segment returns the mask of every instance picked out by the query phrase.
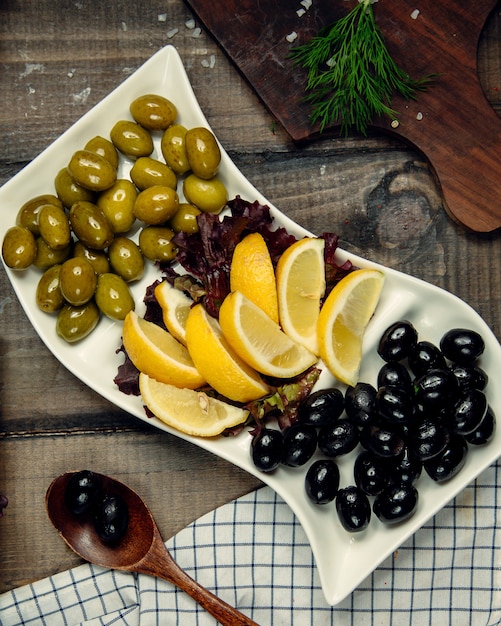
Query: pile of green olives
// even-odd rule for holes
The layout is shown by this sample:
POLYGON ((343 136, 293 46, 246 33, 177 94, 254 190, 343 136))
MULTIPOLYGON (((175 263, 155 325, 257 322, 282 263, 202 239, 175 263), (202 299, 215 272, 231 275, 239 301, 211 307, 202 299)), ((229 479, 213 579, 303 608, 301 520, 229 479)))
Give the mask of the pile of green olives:
POLYGON ((57 173, 54 180, 54 193, 47 193, 31 198, 19 208, 15 224, 6 232, 2 246, 2 255, 7 267, 18 270, 34 267, 42 272, 36 291, 36 305, 46 313, 57 315, 56 332, 69 343, 81 340, 95 328, 102 314, 114 320, 122 320, 136 306, 129 285, 143 276, 146 261, 168 263, 173 262, 178 251, 173 239, 178 232, 196 232, 198 228, 197 216, 202 212, 219 213, 227 203, 227 189, 218 176, 221 157, 220 149, 213 134, 204 127, 186 128, 177 122, 177 109, 171 101, 160 95, 146 94, 135 99, 129 108, 132 119, 118 120, 111 129, 109 137, 95 136, 71 155, 66 166, 57 173), (120 161, 131 162, 129 178, 119 177, 120 161), (153 156, 155 137, 158 141, 160 158, 153 156), (180 202, 180 188, 186 201, 180 202), (138 230, 137 243, 134 236, 138 230))
POLYGON ((421 341, 413 324, 406 320, 393 323, 382 335, 377 350, 382 360, 375 385, 361 381, 343 393, 337 388, 322 389, 309 395, 300 405, 297 422, 282 431, 266 425, 253 436, 251 453, 255 466, 266 473, 282 465, 304 467, 317 453, 319 457, 310 464, 304 477, 306 494, 314 504, 324 505, 334 501, 340 523, 348 532, 359 532, 368 527, 372 513, 386 525, 396 524, 409 519, 417 510, 419 499, 417 482, 423 473, 438 484, 451 480, 461 470, 471 449, 489 443, 495 434, 496 419, 484 393, 489 378, 477 363, 485 348, 483 339, 476 331, 460 328, 451 329, 443 335, 438 346, 428 341, 421 341), (340 473, 335 459, 354 451, 353 482, 340 488, 340 473))
POLYGON ((118 494, 106 491, 103 487, 100 476, 89 470, 82 470, 73 474, 69 480, 64 493, 65 506, 72 515, 79 518, 82 522, 91 521, 98 536, 105 544, 117 545, 124 537, 127 531, 129 522, 129 512, 125 500, 118 494))

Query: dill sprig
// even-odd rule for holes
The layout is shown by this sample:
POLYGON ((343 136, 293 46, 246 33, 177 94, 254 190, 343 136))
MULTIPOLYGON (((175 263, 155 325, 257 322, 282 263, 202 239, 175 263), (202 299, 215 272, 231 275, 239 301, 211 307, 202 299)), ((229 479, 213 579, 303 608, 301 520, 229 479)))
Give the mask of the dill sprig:
POLYGON ((382 34, 375 20, 371 0, 359 0, 358 4, 346 15, 322 31, 307 43, 292 49, 290 55, 295 64, 307 69, 306 100, 312 107, 310 120, 313 125, 319 122, 320 131, 339 120, 344 136, 352 128, 365 135, 369 125, 375 116, 388 116, 394 120, 398 115, 391 105, 392 96, 397 92, 407 99, 415 99, 417 91, 425 91, 433 76, 429 75, 419 79, 413 79, 395 63, 388 51, 382 34))

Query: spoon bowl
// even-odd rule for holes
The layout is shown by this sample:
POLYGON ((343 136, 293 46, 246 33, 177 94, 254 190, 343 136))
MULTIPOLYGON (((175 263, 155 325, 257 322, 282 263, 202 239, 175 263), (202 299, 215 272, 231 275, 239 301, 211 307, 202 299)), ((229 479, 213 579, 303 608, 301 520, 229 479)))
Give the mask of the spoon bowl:
POLYGON ((125 536, 116 544, 110 545, 103 542, 96 533, 91 516, 76 516, 69 511, 65 503, 65 492, 71 477, 78 472, 68 472, 56 478, 49 487, 46 494, 46 509, 52 523, 68 546, 83 559, 102 567, 151 575, 167 580, 187 593, 222 624, 233 625, 256 625, 253 621, 200 585, 178 566, 166 548, 154 519, 146 504, 137 493, 116 479, 94 472, 100 480, 104 492, 113 493, 123 498, 128 508, 129 520, 125 536))

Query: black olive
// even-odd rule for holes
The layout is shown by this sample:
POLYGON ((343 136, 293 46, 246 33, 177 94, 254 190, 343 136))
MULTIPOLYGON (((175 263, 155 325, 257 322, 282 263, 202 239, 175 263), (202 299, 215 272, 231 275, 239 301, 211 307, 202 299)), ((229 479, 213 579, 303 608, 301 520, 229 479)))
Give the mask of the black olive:
POLYGON ((309 468, 305 477, 305 487, 308 497, 317 504, 325 504, 334 500, 338 491, 340 478, 339 468, 334 461, 326 459, 315 461, 309 468))
POLYGON ((417 342, 418 336, 417 332, 410 322, 404 320, 393 324, 386 329, 381 338, 377 349, 378 353, 384 361, 389 362, 396 361, 400 361, 407 357, 411 350, 417 342))
POLYGON ((364 530, 368 527, 371 516, 371 510, 369 501, 366 495, 356 486, 350 486, 339 490, 336 499, 336 508, 339 519, 344 529, 350 532, 359 532, 364 530))
POLYGON ((438 347, 432 343, 427 341, 419 341, 410 352, 408 356, 408 365, 416 377, 420 376, 430 369, 445 369, 447 366, 445 359, 438 347))
POLYGON ((378 519, 386 524, 395 524, 409 519, 416 512, 418 501, 418 491, 413 485, 409 484, 390 486, 375 498, 373 506, 373 510, 378 519))
POLYGON ((345 411, 347 415, 356 425, 361 426, 371 421, 374 413, 375 401, 377 391, 372 385, 363 382, 359 382, 353 387, 348 387, 345 394, 345 411))
POLYGON ((379 457, 368 451, 362 451, 355 460, 354 469, 354 477, 356 485, 368 496, 374 496, 381 492, 389 483, 388 465, 379 457))
POLYGON ((395 424, 407 424, 411 422, 414 415, 414 404, 412 396, 403 389, 396 387, 387 386, 389 387, 382 387, 378 390, 376 398, 376 407, 380 416, 395 424))
POLYGON ((448 369, 431 369, 414 381, 414 389, 416 400, 419 404, 428 409, 439 410, 444 407, 449 406, 453 400, 456 400, 459 393, 459 383, 453 373, 448 369))
POLYGON ((476 365, 468 364, 452 364, 450 369, 455 376, 461 389, 465 389, 474 388, 483 391, 488 383, 488 377, 485 371, 476 365))
POLYGON ((97 503, 94 516, 94 525, 97 533, 101 540, 107 543, 117 543, 123 538, 127 530, 129 518, 128 510, 126 502, 117 494, 107 494, 97 503))
POLYGON ((445 357, 456 363, 473 363, 483 352, 485 348, 485 343, 481 336, 478 332, 471 330, 458 328, 450 330, 443 336, 440 342, 440 348, 445 357))
POLYGON ((341 391, 336 388, 329 388, 316 391, 312 393, 300 404, 298 412, 298 421, 305 424, 309 424, 313 426, 322 426, 336 421, 342 415, 344 408, 344 397, 341 391))
POLYGON ((346 419, 342 419, 333 424, 328 424, 320 429, 318 435, 318 447, 324 454, 330 457, 340 456, 351 452, 357 445, 359 441, 359 431, 354 423, 346 419))
POLYGON ((413 430, 412 434, 409 438, 409 448, 411 455, 421 461, 425 461, 439 455, 444 450, 448 443, 450 438, 450 432, 439 418, 423 418, 413 430))
POLYGON ((401 388, 410 393, 412 389, 412 383, 410 375, 406 367, 401 362, 391 362, 389 363, 385 363, 378 372, 377 383, 378 388, 389 386, 401 388))
POLYGON ((398 459, 396 463, 390 463, 389 470, 390 480, 395 484, 413 484, 420 476, 422 472, 422 462, 414 457, 410 452, 408 446, 404 450, 403 455, 398 459))
POLYGON ((360 442, 365 449, 370 451, 380 457, 388 459, 394 459, 400 456, 404 452, 405 443, 402 435, 398 432, 397 428, 380 424, 366 425, 361 431, 360 436, 360 442))
POLYGON ((496 428, 496 418, 494 412, 490 406, 488 406, 486 414, 478 427, 470 433, 464 435, 465 440, 472 445, 484 445, 490 442, 494 435, 496 428))
POLYGON ((454 433, 451 437, 449 442, 443 452, 439 455, 425 462, 424 466, 427 473, 434 481, 440 483, 450 479, 454 476, 461 470, 465 463, 468 450, 467 444, 464 438, 460 435, 454 433))
POLYGON ((90 512, 94 507, 101 492, 101 482, 99 476, 88 470, 84 470, 74 474, 70 479, 66 488, 64 496, 66 505, 70 512, 75 515, 82 515, 90 512))
POLYGON ((284 440, 284 448, 282 460, 283 464, 293 467, 298 467, 303 465, 309 461, 315 452, 317 447, 317 432, 315 428, 308 425, 296 423, 285 430, 283 434, 284 440))
POLYGON ((269 472, 274 470, 281 463, 284 449, 283 434, 278 430, 267 428, 263 428, 252 438, 251 453, 254 464, 258 469, 264 472, 269 472))
POLYGON ((452 418, 454 426, 454 430, 461 435, 467 435, 479 427, 486 414, 488 406, 485 394, 477 389, 469 389, 464 392, 457 401, 452 410, 452 418))

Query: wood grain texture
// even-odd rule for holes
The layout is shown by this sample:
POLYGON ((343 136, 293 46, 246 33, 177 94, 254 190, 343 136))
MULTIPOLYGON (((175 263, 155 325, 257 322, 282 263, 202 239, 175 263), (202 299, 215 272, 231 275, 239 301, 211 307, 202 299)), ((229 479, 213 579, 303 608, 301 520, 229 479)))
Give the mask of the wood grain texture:
MULTIPOLYGON (((194 15, 182 0, 105 3, 65 0, 4 0, 0 5, 0 184, 4 183, 160 48, 170 42, 178 48, 198 99, 214 131, 239 168, 263 194, 289 216, 319 235, 325 229, 338 231, 345 249, 425 279, 458 295, 478 311, 501 339, 501 249, 499 232, 481 235, 464 230, 446 216, 442 196, 427 158, 397 137, 378 132, 369 137, 323 138, 304 144, 297 144, 269 112, 213 39, 203 30, 197 39, 184 23, 194 15), (214 68, 203 66, 213 55, 214 68), (171 39, 166 34, 173 28, 179 29, 171 39)), ((0 592, 65 569, 79 562, 54 532, 44 510, 44 494, 54 477, 66 471, 88 467, 115 476, 139 492, 150 506, 165 540, 202 514, 260 485, 258 480, 235 467, 175 437, 156 431, 114 407, 70 374, 43 345, 21 309, 5 273, 0 268, 0 492, 9 496, 9 505, 0 521, 0 592)), ((478 62, 482 87, 495 111, 501 113, 501 3, 497 4, 480 39, 478 62)), ((0 207, 0 219, 13 221, 14 217, 0 207)))
MULTIPOLYGON (((477 0, 466 3, 450 0, 439 2, 429 0, 419 3, 419 14, 413 19, 416 3, 412 0, 402 0, 398 2, 380 2, 374 8, 377 21, 393 57, 402 68, 415 78, 436 73, 434 85, 412 101, 396 96, 391 104, 397 112, 394 120, 383 118, 373 120, 373 129, 394 134, 422 152, 429 161, 441 188, 445 208, 453 219, 474 231, 488 232, 501 227, 501 200, 497 192, 501 171, 501 121, 486 99, 478 77, 477 58, 478 41, 486 21, 497 0, 477 0), (399 125, 396 129, 391 126, 393 121, 399 125)), ((226 0, 215 4, 209 0, 188 0, 190 4, 225 51, 294 140, 301 141, 318 137, 318 127, 309 124, 310 108, 303 102, 306 73, 294 66, 289 54, 291 48, 306 42, 322 28, 343 16, 355 3, 316 3, 300 18, 287 0, 266 2, 226 0), (299 37, 291 45, 285 37, 291 32, 299 37)), ((336 123, 327 127, 326 132, 339 133, 336 123)))

